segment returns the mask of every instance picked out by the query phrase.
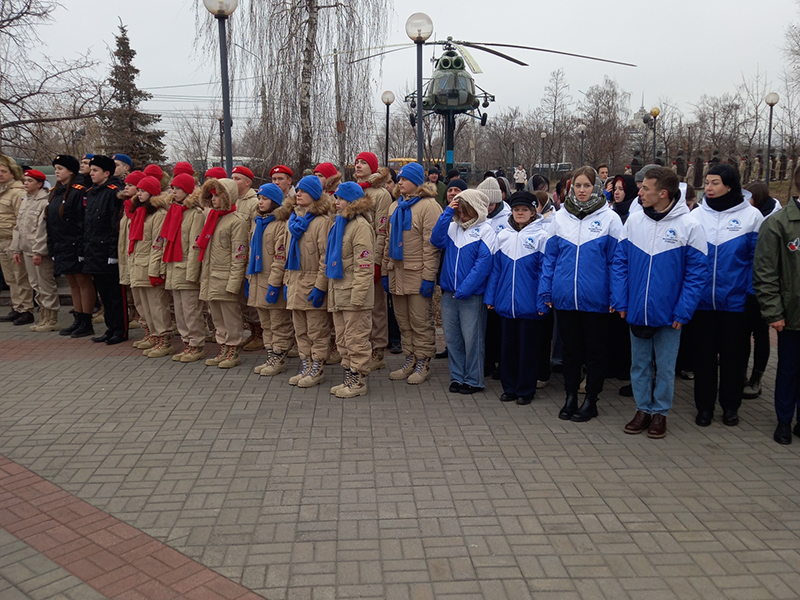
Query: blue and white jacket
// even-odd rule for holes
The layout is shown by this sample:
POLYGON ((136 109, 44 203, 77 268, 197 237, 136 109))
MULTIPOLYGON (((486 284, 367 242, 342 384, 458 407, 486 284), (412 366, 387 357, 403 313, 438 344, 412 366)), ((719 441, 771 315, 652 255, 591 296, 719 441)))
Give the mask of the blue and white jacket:
POLYGON ((456 299, 465 299, 473 295, 481 295, 485 293, 486 286, 492 267, 492 260, 496 243, 496 237, 491 223, 485 220, 478 224, 465 230, 453 220, 454 210, 448 206, 442 213, 432 231, 431 242, 434 246, 444 250, 440 279, 441 290, 453 293, 456 299))
MULTIPOLYGON (((502 317, 509 319, 542 319, 537 306, 538 286, 548 234, 543 224, 541 216, 518 232, 506 220, 507 226, 497 233, 497 250, 494 255, 492 271, 488 282, 484 300, 487 305, 493 305, 496 312, 502 317)), ((550 309, 545 306, 544 314, 550 309)))
POLYGON ((707 199, 698 209, 692 212, 692 217, 698 221, 703 228, 708 245, 708 262, 711 282, 704 289, 697 309, 737 312, 744 312, 746 295, 755 293, 752 286, 753 262, 759 229, 764 219, 760 211, 745 200, 735 206, 723 211, 717 211, 709 207, 707 199))
POLYGON ((691 216, 687 204, 680 199, 665 217, 657 221, 651 218, 643 211, 632 212, 626 223, 614 258, 612 286, 612 307, 618 311, 627 311, 626 321, 632 325, 659 327, 671 326, 675 321, 684 324, 691 319, 708 279, 707 243, 702 226, 691 216))
POLYGON ((508 204, 504 200, 501 204, 500 212, 493 216, 487 216, 487 220, 492 226, 497 235, 501 230, 510 228, 509 222, 509 218, 511 214, 511 210, 508 204))
POLYGON ((610 305, 611 268, 616 248, 622 229, 622 224, 618 214, 605 205, 583 219, 578 219, 565 208, 557 211, 549 230, 538 294, 539 312, 551 301, 555 309, 608 313, 610 305))

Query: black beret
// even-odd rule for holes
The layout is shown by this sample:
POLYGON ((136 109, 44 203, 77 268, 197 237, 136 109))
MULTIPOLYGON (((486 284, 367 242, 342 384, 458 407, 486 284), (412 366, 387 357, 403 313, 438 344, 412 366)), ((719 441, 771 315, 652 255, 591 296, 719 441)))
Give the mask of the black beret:
POLYGON ((107 156, 98 154, 93 157, 90 161, 90 166, 98 166, 104 171, 108 172, 113 175, 116 169, 116 164, 113 159, 107 156))
POLYGON ((67 155, 58 155, 52 162, 52 166, 60 165, 75 174, 79 174, 80 163, 77 158, 70 155, 67 155))
POLYGON ((523 191, 517 191, 508 198, 508 202, 512 208, 519 205, 526 206, 533 210, 539 204, 536 196, 529 192, 523 191))

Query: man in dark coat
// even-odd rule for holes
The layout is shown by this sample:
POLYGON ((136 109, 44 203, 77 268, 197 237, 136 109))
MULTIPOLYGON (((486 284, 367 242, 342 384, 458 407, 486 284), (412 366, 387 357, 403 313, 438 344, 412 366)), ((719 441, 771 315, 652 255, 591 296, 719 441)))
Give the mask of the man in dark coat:
POLYGON ((92 275, 95 287, 104 305, 106 330, 103 335, 91 338, 93 342, 104 342, 110 345, 122 342, 127 338, 127 309, 119 279, 118 257, 117 253, 119 224, 123 201, 116 197, 123 184, 120 180, 113 176, 116 166, 114 160, 107 156, 97 155, 91 159, 89 174, 93 185, 86 193, 84 225, 84 253, 83 272, 92 275))

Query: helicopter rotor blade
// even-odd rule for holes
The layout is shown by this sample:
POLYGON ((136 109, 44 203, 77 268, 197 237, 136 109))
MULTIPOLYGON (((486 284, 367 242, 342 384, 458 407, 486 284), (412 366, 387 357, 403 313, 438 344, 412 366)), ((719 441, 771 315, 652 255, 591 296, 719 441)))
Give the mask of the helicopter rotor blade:
POLYGON ((467 50, 466 48, 458 44, 453 45, 460 51, 465 62, 470 69, 474 74, 479 74, 484 73, 480 67, 477 62, 467 50))
POLYGON ((459 41, 457 42, 452 42, 452 43, 472 48, 486 52, 500 57, 522 66, 528 66, 528 64, 521 61, 515 58, 503 53, 484 46, 480 44, 469 42, 459 41))
POLYGON ((400 51, 413 46, 404 45, 404 47, 398 48, 377 53, 364 57, 348 61, 348 64, 353 64, 362 61, 370 59, 376 57, 400 51))
POLYGON ((638 67, 635 64, 607 59, 586 55, 535 47, 498 43, 479 43, 479 45, 523 49, 551 53, 597 61, 633 67, 638 67))
MULTIPOLYGON (((363 48, 348 50, 344 50, 336 52, 339 56, 342 56, 350 54, 355 54, 361 52, 368 52, 376 50, 384 50, 390 48, 394 48, 411 47, 415 44, 411 43, 405 43, 401 44, 395 44, 372 47, 363 48)), ((334 56, 333 52, 322 56, 319 58, 328 58, 334 56)))

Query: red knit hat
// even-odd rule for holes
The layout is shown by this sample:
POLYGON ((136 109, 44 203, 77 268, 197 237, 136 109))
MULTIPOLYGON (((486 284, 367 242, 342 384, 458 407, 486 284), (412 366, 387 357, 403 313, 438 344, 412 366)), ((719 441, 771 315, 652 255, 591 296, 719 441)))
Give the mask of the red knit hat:
POLYGON ((159 181, 163 178, 163 173, 162 169, 158 166, 154 164, 150 164, 145 167, 144 172, 145 175, 153 177, 159 181))
POLYGON ((29 169, 24 172, 24 176, 29 177, 38 181, 43 182, 46 180, 46 175, 40 171, 35 169, 29 169))
POLYGON ((223 179, 227 178, 227 174, 223 167, 212 167, 206 171, 205 175, 205 179, 212 178, 219 179, 223 179))
POLYGON ((144 176, 141 180, 137 185, 137 189, 141 189, 147 192, 152 196, 158 196, 161 192, 161 188, 159 180, 154 177, 150 176, 144 176))
POLYGON ((234 167, 231 174, 240 174, 248 178, 252 181, 254 178, 254 174, 250 169, 245 166, 238 166, 234 167))
POLYGON ((270 171, 270 177, 276 174, 281 173, 288 175, 291 178, 293 178, 293 171, 288 167, 284 165, 278 165, 273 167, 270 171))
POLYGON ((137 186, 140 181, 146 176, 142 171, 137 170, 128 174, 124 182, 126 185, 130 185, 137 186))
POLYGON ((370 168, 373 174, 378 172, 379 165, 377 157, 374 153, 368 152, 362 152, 356 157, 356 161, 360 159, 366 162, 370 168))
POLYGON ((194 190, 196 185, 194 178, 190 174, 186 173, 181 173, 174 177, 170 184, 171 186, 176 187, 182 190, 187 194, 191 194, 194 190))
POLYGON ((189 162, 181 161, 177 162, 173 170, 174 177, 180 174, 184 174, 194 175, 194 170, 192 166, 189 162))
POLYGON ((314 174, 319 173, 328 178, 334 177, 338 172, 336 168, 333 164, 329 162, 325 162, 318 165, 314 168, 314 174))

